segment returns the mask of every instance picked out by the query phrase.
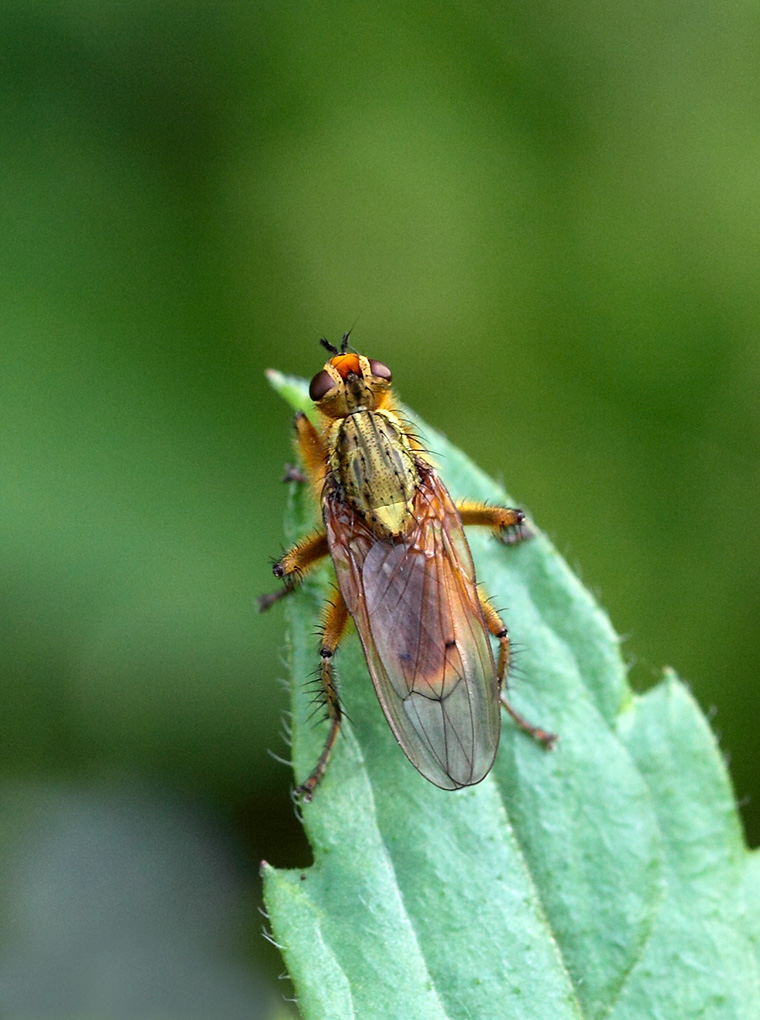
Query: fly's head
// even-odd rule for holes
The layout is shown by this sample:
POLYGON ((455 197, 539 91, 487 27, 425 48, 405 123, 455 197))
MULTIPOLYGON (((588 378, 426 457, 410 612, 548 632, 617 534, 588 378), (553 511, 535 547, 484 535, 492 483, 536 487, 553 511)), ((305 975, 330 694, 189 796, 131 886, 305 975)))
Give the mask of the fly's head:
POLYGON ((309 388, 309 395, 323 414, 332 419, 342 418, 361 408, 372 411, 388 406, 391 392, 391 370, 381 362, 346 350, 348 337, 346 333, 341 352, 325 340, 320 341, 334 355, 312 379, 309 388))

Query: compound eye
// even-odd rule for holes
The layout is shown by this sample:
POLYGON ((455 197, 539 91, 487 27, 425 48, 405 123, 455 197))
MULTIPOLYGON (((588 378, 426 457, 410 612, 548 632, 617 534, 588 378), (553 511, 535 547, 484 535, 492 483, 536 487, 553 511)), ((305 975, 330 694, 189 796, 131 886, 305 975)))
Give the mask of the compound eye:
POLYGON ((390 382, 392 378, 391 370, 381 362, 374 360, 369 360, 369 364, 370 370, 374 376, 376 376, 390 382))
POLYGON ((309 396, 315 402, 319 402, 336 385, 330 374, 326 370, 322 370, 312 378, 309 389, 309 396))

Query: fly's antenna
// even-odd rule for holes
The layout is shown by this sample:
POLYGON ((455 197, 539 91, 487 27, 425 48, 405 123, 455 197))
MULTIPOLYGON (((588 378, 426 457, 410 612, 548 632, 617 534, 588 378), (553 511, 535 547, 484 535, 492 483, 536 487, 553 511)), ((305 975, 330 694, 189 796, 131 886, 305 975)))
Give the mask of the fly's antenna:
POLYGON ((334 355, 345 354, 347 353, 349 346, 349 339, 354 327, 355 322, 350 329, 342 335, 340 349, 323 337, 319 342, 327 351, 334 355))

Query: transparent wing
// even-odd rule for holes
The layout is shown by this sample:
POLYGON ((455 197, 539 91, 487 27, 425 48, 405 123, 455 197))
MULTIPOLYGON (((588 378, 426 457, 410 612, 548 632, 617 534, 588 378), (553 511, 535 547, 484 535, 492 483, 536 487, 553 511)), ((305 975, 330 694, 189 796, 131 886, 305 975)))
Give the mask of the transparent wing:
POLYGON ((499 691, 491 645, 478 600, 473 565, 459 515, 445 487, 431 468, 424 472, 414 503, 414 524, 408 533, 395 541, 378 539, 354 510, 328 493, 324 499, 327 535, 340 589, 359 632, 376 692, 391 729, 412 764, 433 784, 449 790, 478 783, 490 770, 498 745, 500 730, 499 691))

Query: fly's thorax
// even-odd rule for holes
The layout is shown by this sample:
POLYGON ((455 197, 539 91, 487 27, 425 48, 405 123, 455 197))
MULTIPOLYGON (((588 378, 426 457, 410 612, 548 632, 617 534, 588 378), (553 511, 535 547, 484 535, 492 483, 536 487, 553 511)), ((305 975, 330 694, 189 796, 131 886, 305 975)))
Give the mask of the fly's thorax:
POLYGON ((389 411, 360 408, 333 424, 329 439, 329 466, 342 491, 343 497, 356 509, 375 532, 382 535, 398 535, 404 532, 412 521, 411 513, 412 503, 419 481, 417 460, 409 439, 396 415, 389 411))

